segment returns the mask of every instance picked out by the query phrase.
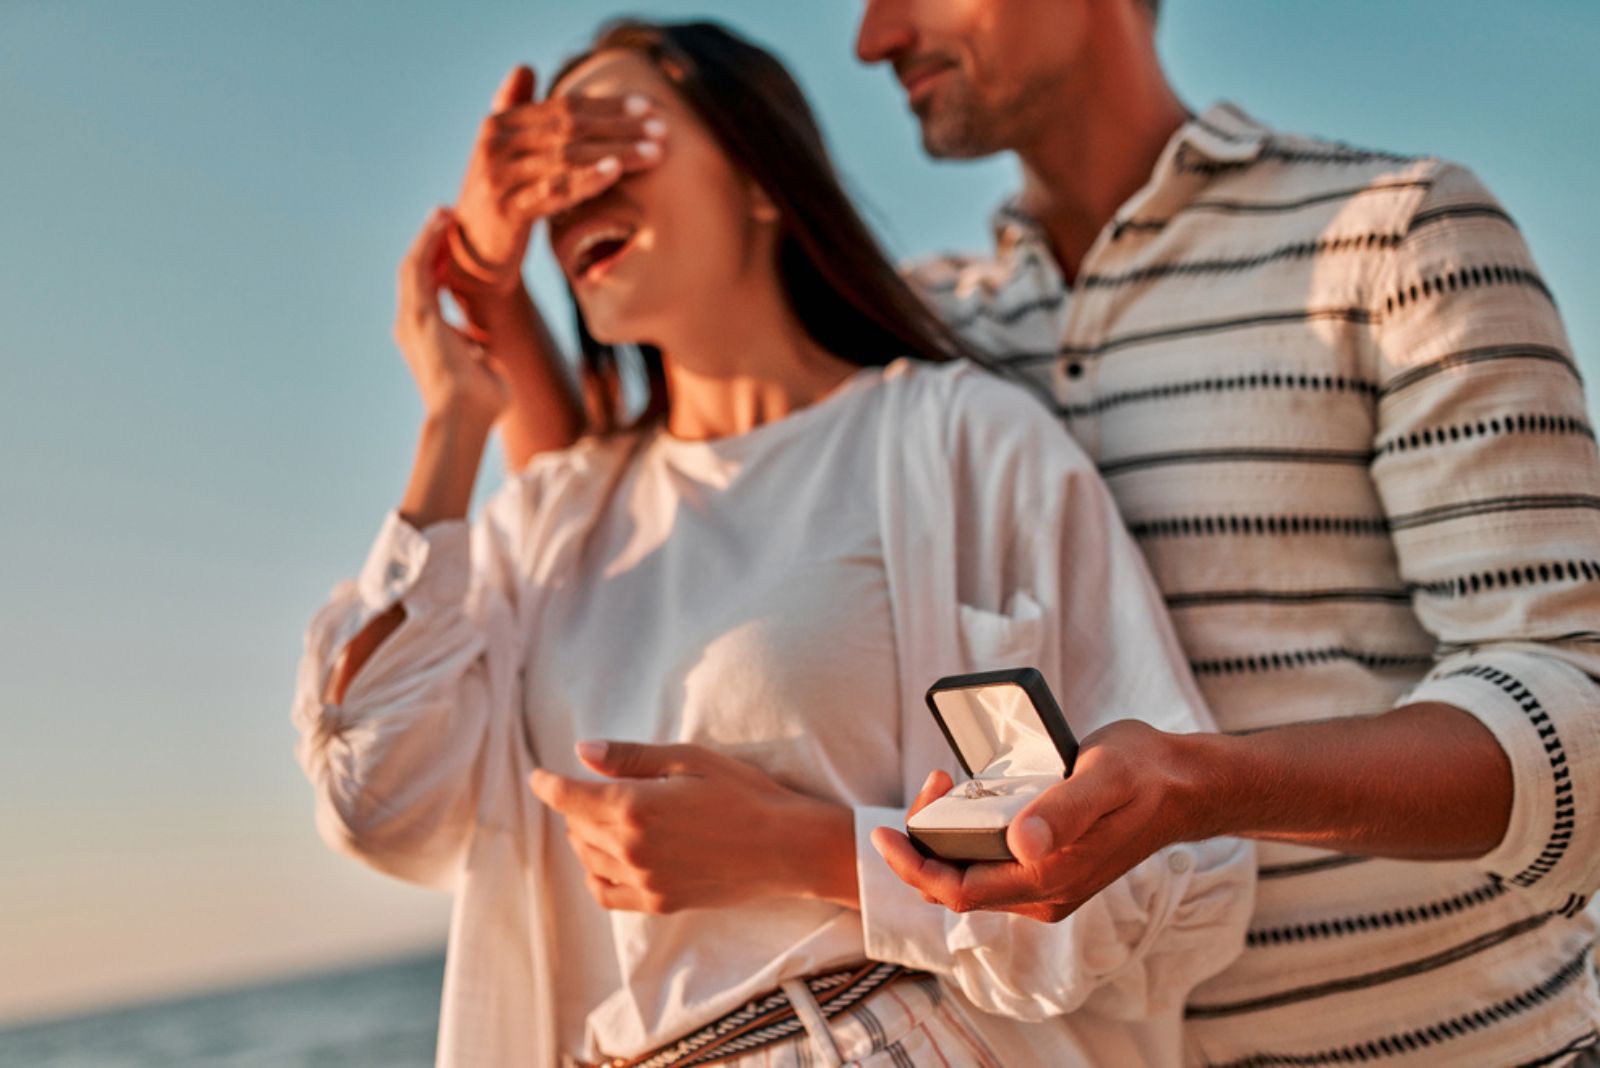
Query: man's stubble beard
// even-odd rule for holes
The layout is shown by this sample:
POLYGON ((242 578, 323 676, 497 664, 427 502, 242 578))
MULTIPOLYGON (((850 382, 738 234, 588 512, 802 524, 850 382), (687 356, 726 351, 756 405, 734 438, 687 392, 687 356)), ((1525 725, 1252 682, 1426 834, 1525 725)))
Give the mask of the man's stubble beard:
POLYGON ((997 106, 985 106, 966 83, 949 87, 938 107, 926 116, 919 116, 924 150, 932 158, 949 160, 976 159, 1008 150, 1019 143, 1019 126, 1027 124, 1027 116, 1037 111, 1036 105, 1045 94, 1042 87, 1030 86, 1017 93, 1012 99, 997 106))

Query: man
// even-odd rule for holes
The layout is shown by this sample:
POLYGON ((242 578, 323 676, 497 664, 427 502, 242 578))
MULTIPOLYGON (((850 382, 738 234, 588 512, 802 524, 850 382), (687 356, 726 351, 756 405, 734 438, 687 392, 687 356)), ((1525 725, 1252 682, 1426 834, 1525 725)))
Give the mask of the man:
MULTIPOLYGON (((912 270, 911 278, 998 366, 1041 391, 1102 469, 1167 598, 1198 678, 1227 736, 1181 738, 1122 723, 1086 738, 1076 771, 1014 824, 1010 842, 1021 863, 958 868, 920 858, 901 835, 880 829, 874 841, 906 882, 953 909, 1008 908, 1056 920, 1162 845, 1222 834, 1261 838, 1258 915, 1244 956, 1191 998, 1189 1040, 1193 1060, 1238 1066, 1360 1063, 1561 1064, 1600 1040, 1586 897, 1600 880, 1600 721, 1594 713, 1600 662, 1600 466, 1561 323, 1512 221, 1468 172, 1447 164, 1349 148, 1271 131, 1228 104, 1192 117, 1167 84, 1153 44, 1155 6, 1142 0, 867 0, 856 45, 863 61, 892 63, 932 155, 964 158, 1011 150, 1023 164, 1023 191, 998 212, 993 257, 946 257, 912 270)), ((553 123, 573 161, 621 152, 617 118, 553 123)), ((524 439, 571 436, 533 372, 518 389, 524 439)), ((496 328, 541 331, 523 296, 498 302, 467 294, 496 328)), ((515 263, 520 245, 459 251, 457 262, 515 263)), ((532 93, 513 78, 495 107, 502 114, 532 93)), ((571 193, 564 178, 535 182, 545 195, 571 193)), ((936 777, 919 804, 949 788, 936 777)))
POLYGON ((996 214, 993 257, 945 257, 911 275, 966 335, 1044 393, 1101 468, 1161 587, 1224 736, 1173 739, 1111 729, 1087 740, 1075 776, 1040 799, 1009 834, 1020 864, 955 867, 922 859, 902 836, 878 831, 875 842, 905 881, 954 909, 1019 907, 1061 916, 1156 846, 1218 833, 1260 837, 1260 899, 1244 956, 1190 998, 1192 1057, 1211 1064, 1559 1064, 1597 1041, 1592 925, 1581 909, 1600 878, 1600 688, 1600 468, 1574 364, 1553 304, 1511 219, 1464 169, 1276 133, 1226 103, 1192 118, 1166 83, 1154 46, 1155 0, 867 0, 855 48, 862 61, 891 63, 933 156, 958 159, 1014 151, 1023 166, 1023 191, 996 214))

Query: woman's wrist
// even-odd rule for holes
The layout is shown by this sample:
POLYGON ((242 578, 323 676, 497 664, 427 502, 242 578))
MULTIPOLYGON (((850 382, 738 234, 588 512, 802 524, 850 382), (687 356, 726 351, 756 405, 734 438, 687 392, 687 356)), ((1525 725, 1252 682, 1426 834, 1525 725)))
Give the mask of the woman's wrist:
POLYGON ((780 894, 823 900, 851 909, 859 909, 859 889, 855 842, 854 813, 848 806, 797 795, 797 802, 781 806, 776 813, 768 838, 773 853, 771 870, 776 874, 780 894))
POLYGON ((419 530, 439 521, 466 518, 478 470, 493 422, 493 418, 471 411, 463 411, 461 404, 450 402, 431 407, 422 424, 413 470, 399 510, 402 518, 419 530))

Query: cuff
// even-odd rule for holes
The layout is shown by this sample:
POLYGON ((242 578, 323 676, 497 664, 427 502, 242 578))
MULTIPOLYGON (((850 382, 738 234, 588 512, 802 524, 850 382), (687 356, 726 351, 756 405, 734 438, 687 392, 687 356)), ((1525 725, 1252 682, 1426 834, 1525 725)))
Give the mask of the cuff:
POLYGON ((865 950, 868 959, 943 973, 950 971, 951 958, 946 939, 946 909, 926 902, 920 893, 899 879, 871 844, 870 833, 879 826, 904 833, 906 813, 905 809, 856 805, 854 812, 858 883, 865 950))
POLYGON ((1559 666, 1525 655, 1511 655, 1453 665, 1418 685, 1407 697, 1407 702, 1438 702, 1455 706, 1474 716, 1488 728, 1507 755, 1513 772, 1513 801, 1506 833, 1500 844, 1475 863, 1517 887, 1531 888, 1553 873, 1552 882, 1568 883, 1568 869, 1583 866, 1569 851, 1574 837, 1574 766, 1587 763, 1594 744, 1583 724, 1562 713, 1564 709, 1588 709, 1594 693, 1582 694, 1559 666))
POLYGON ((386 517, 359 576, 356 584, 363 604, 374 615, 403 600, 414 609, 461 604, 466 596, 470 571, 470 525, 464 520, 444 520, 419 531, 392 510, 386 517))

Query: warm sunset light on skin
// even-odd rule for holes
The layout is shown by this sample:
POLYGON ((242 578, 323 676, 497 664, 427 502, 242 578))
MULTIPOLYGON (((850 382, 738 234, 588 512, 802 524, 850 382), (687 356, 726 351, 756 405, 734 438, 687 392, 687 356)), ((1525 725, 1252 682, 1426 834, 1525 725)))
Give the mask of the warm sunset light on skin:
MULTIPOLYGON (((507 70, 525 61, 543 78, 609 13, 716 16, 779 48, 808 89, 851 189, 897 255, 984 245, 986 209, 1014 185, 1006 162, 937 166, 926 159, 903 91, 888 70, 861 68, 851 53, 859 4, 811 6, 735 0, 496 4, 395 12, 313 2, 184 10, 72 0, 0 6, 0 196, 10 205, 0 260, 0 420, 11 448, 0 474, 9 565, 0 610, 0 705, 7 723, 0 778, 0 1023, 442 946, 448 901, 356 868, 318 842, 288 720, 289 683, 303 623, 401 492, 419 404, 393 339, 395 266, 431 205, 452 202, 478 126, 507 70)), ((1275 124, 1467 159, 1513 209, 1550 282, 1589 381, 1600 379, 1600 307, 1592 299, 1600 224, 1586 177, 1600 172, 1600 141, 1570 127, 1600 95, 1600 12, 1558 0, 1524 3, 1284 5, 1252 0, 1167 0, 1159 39, 1186 102, 1243 99, 1275 124)), ((565 286, 541 232, 532 243, 527 275, 556 335, 571 341, 565 286)), ((500 481, 499 452, 490 452, 478 491, 500 481)), ((942 91, 932 68, 918 75, 922 96, 942 91)))

